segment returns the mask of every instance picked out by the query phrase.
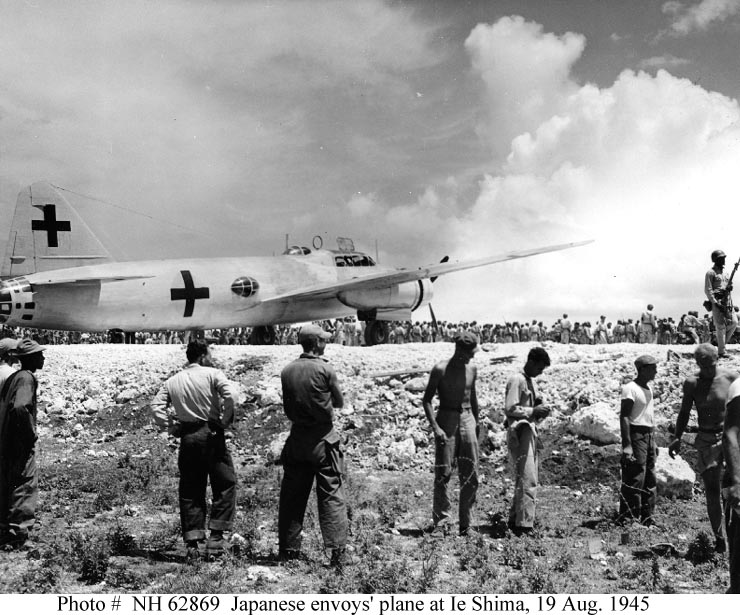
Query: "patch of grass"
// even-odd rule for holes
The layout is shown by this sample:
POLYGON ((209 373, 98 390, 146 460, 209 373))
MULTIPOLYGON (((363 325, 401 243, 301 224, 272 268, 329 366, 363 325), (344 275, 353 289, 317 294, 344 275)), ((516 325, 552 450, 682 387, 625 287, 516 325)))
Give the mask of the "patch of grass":
POLYGON ((716 555, 714 540, 704 531, 700 531, 690 544, 685 558, 696 565, 708 562, 714 559, 716 555))
POLYGON ((104 580, 107 572, 110 560, 110 547, 105 537, 98 534, 84 534, 79 531, 74 531, 69 536, 71 547, 71 555, 79 572, 79 580, 89 584, 95 584, 104 580))

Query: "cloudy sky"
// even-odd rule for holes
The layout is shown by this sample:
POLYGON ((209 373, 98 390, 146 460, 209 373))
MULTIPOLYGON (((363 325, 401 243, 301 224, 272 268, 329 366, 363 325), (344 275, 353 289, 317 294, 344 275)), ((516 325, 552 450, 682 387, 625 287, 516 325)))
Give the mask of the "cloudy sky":
POLYGON ((700 307, 710 251, 722 246, 732 262, 740 257, 738 222, 740 163, 740 0, 534 0, 302 1, 242 2, 78 0, 74 3, 0 0, 0 214, 7 230, 18 190, 36 180, 47 180, 70 191, 65 193, 119 259, 281 253, 288 233, 291 243, 308 245, 317 233, 332 247, 336 236, 353 237, 356 244, 389 265, 416 267, 449 255, 453 260, 594 238, 590 246, 444 277, 436 282, 434 308, 439 318, 485 321, 552 319, 566 311, 575 319, 636 317, 647 302, 655 303, 657 315, 677 315, 700 307))

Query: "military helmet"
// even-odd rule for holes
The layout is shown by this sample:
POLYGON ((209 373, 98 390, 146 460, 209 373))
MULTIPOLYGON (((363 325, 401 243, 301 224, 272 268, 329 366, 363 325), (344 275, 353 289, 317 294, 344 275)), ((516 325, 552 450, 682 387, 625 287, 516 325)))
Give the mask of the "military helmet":
POLYGON ((726 255, 724 251, 717 249, 719 250, 714 250, 711 254, 711 258, 712 262, 717 262, 717 260, 721 258, 726 257, 726 255))

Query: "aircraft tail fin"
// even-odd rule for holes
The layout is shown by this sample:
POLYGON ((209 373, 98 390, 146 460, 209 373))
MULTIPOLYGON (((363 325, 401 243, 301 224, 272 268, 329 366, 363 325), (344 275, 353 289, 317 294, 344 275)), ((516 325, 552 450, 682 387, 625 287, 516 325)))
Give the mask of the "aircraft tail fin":
POLYGON ((51 270, 110 262, 114 260, 71 205, 53 186, 46 182, 37 182, 19 192, 0 276, 13 277, 51 270))

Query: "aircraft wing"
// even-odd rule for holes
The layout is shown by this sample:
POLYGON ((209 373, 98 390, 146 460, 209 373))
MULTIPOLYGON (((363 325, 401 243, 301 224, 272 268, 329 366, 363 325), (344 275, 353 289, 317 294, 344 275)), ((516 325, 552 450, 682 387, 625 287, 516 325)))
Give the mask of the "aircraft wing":
POLYGON ((585 241, 561 244, 521 251, 514 251, 487 257, 465 261, 439 263, 413 269, 400 268, 394 271, 387 271, 362 275, 330 285, 321 285, 281 294, 264 300, 261 305, 272 303, 291 302, 336 297, 339 292, 343 291, 379 289, 398 284, 444 275, 450 273, 497 263, 581 246, 592 243, 593 239, 585 241))
POLYGON ((84 276, 68 278, 42 280, 33 282, 33 286, 73 286, 99 282, 103 283, 143 279, 149 279, 155 277, 150 275, 118 275, 116 276, 84 276))

